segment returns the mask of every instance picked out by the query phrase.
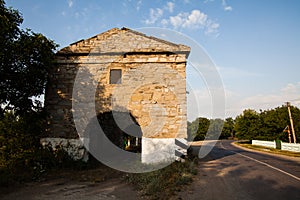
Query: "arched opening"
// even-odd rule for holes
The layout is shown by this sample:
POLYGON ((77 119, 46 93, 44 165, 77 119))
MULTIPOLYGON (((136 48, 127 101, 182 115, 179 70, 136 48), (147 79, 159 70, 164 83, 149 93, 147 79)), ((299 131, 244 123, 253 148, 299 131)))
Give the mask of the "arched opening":
POLYGON ((130 113, 126 112, 114 111, 109 111, 111 112, 107 112, 101 113, 97 115, 97 119, 103 131, 108 139, 115 145, 122 149, 133 152, 141 152, 141 145, 142 131, 139 125, 134 116, 130 113))

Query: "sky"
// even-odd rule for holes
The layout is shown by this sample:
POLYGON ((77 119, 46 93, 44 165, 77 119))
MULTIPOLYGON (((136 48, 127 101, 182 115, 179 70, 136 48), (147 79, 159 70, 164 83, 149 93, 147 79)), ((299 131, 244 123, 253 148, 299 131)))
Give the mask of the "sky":
POLYGON ((33 31, 42 33, 52 40, 59 44, 61 48, 81 39, 86 39, 115 27, 127 27, 131 29, 146 30, 141 28, 149 27, 162 28, 178 32, 186 36, 199 45, 212 61, 221 80, 225 96, 225 110, 213 112, 212 93, 205 76, 195 76, 195 72, 188 64, 187 77, 187 82, 191 87, 192 93, 188 94, 188 117, 190 121, 199 116, 210 118, 221 117, 236 117, 245 109, 265 110, 280 106, 289 101, 295 106, 300 107, 300 13, 300 1, 296 0, 173 0, 166 1, 154 0, 56 0, 49 1, 30 0, 6 0, 7 6, 11 6, 22 13, 24 20, 21 28, 29 28, 33 31))

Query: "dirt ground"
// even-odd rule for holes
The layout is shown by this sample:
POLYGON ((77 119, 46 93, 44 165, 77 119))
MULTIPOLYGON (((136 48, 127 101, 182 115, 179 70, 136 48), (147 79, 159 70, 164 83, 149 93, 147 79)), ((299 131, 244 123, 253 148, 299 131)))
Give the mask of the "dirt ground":
POLYGON ((7 200, 16 200, 20 199, 25 200, 51 200, 75 200, 80 199, 95 200, 104 199, 108 200, 113 199, 144 199, 135 188, 124 181, 124 177, 126 174, 109 168, 105 166, 100 166, 94 169, 82 170, 64 170, 54 171, 44 176, 38 181, 22 184, 24 185, 16 185, 12 187, 0 188, 0 199, 7 200))
MULTIPOLYGON (((67 169, 49 172, 41 177, 40 180, 25 183, 21 185, 17 185, 8 187, 0 188, 0 199, 7 200, 65 200, 78 200, 76 199, 85 200, 99 200, 103 199, 107 200, 116 199, 124 199, 128 200, 135 199, 148 199, 151 197, 144 196, 131 185, 125 181, 126 173, 115 170, 103 165, 100 165, 92 169, 80 170, 73 170, 67 169)), ((198 142, 193 144, 197 148, 202 144, 198 142)), ((171 199, 181 199, 175 195, 169 198, 171 199)), ((185 186, 180 194, 184 194, 184 189, 189 186, 185 186)))

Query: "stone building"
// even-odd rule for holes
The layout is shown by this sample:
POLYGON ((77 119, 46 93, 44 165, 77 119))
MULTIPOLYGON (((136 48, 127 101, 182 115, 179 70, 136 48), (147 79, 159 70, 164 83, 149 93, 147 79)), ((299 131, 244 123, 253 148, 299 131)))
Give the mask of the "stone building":
POLYGON ((155 162, 164 159, 156 155, 157 150, 169 151, 168 146, 174 144, 174 138, 187 138, 186 121, 187 116, 186 99, 186 60, 191 49, 186 46, 169 42, 125 28, 114 28, 110 30, 85 40, 78 41, 58 51, 56 55, 57 60, 50 74, 45 97, 45 107, 49 114, 47 134, 43 141, 45 143, 57 144, 61 141, 80 146, 80 138, 88 138, 91 143, 91 134, 98 134, 96 129, 92 129, 87 135, 87 131, 96 117, 105 135, 116 145, 124 149, 129 146, 141 146, 142 162, 155 162))

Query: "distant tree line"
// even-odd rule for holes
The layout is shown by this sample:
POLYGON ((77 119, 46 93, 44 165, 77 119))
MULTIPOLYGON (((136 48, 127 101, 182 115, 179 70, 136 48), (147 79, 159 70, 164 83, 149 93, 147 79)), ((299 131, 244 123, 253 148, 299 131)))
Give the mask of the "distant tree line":
MULTIPOLYGON (((189 137, 195 140, 202 140, 206 138, 209 139, 214 138, 214 136, 219 135, 219 139, 226 139, 230 137, 234 137, 240 139, 249 139, 270 140, 270 141, 279 139, 285 142, 289 141, 288 137, 288 133, 283 130, 289 125, 290 125, 290 121, 287 106, 283 105, 283 106, 272 109, 258 112, 251 109, 247 109, 241 114, 234 119, 233 118, 221 119, 209 119, 201 117, 198 118, 192 122, 188 122, 188 133, 189 137)), ((294 127, 296 134, 297 141, 300 142, 300 111, 298 107, 291 106, 291 110, 294 122, 294 127)))

